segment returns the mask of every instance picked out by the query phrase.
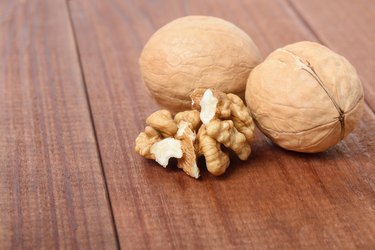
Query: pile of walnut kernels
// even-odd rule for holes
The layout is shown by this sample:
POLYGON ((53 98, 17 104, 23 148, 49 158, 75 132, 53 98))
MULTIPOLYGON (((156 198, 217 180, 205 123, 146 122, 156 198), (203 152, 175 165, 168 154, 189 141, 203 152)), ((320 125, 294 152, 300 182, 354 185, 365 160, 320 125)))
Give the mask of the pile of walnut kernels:
POLYGON ((198 157, 204 156, 208 171, 214 175, 220 175, 224 173, 230 164, 228 149, 232 150, 242 160, 247 160, 251 152, 250 142, 253 140, 254 124, 250 114, 240 97, 233 94, 228 94, 212 89, 197 88, 191 95, 192 105, 192 110, 180 112, 173 117, 171 113, 167 110, 160 110, 153 113, 146 119, 146 129, 137 136, 135 150, 141 155, 146 158, 155 160, 164 167, 166 167, 170 158, 177 158, 177 166, 190 176, 195 178, 199 178, 200 172, 197 162, 198 157))

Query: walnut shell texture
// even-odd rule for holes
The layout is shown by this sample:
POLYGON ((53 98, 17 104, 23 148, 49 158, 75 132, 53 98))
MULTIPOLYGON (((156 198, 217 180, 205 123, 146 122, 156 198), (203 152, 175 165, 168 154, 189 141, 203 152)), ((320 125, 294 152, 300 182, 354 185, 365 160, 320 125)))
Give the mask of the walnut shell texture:
POLYGON ((260 130, 270 138, 273 142, 286 149, 301 152, 321 152, 336 144, 352 131, 363 113, 364 97, 362 85, 354 67, 344 58, 322 45, 312 42, 303 41, 286 46, 271 53, 265 60, 253 70, 247 82, 246 95, 246 101, 253 116, 260 130))
POLYGON ((161 106, 175 112, 189 109, 191 105, 190 94, 193 90, 200 87, 213 88, 228 93, 234 93, 240 96, 244 97, 247 79, 251 70, 262 60, 259 50, 249 36, 235 25, 219 18, 206 16, 187 16, 175 20, 167 24, 155 32, 146 44, 141 54, 139 61, 142 77, 150 92, 161 106))

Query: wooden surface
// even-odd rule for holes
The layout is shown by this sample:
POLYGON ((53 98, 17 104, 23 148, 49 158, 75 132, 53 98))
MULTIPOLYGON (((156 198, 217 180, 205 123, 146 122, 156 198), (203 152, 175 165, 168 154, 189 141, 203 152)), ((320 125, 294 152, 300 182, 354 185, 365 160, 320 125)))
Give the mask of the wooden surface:
POLYGON ((9 2, 0 9, 6 11, 0 23, 0 143, 0 249, 31 249, 76 248, 83 246, 99 249, 114 248, 117 244, 101 166, 83 82, 65 1, 58 0, 40 1, 9 2))
POLYGON ((375 67, 374 63, 375 5, 373 1, 322 1, 295 0, 202 1, 58 0, 44 1, 40 0, 24 1, 0 1, 0 248, 51 249, 55 248, 136 249, 373 249, 375 245, 375 67), (228 173, 218 178, 204 171, 200 180, 193 180, 174 167, 164 169, 153 162, 142 158, 134 152, 134 139, 144 127, 145 118, 158 107, 148 95, 141 79, 138 67, 138 58, 144 44, 157 28, 179 16, 198 14, 218 16, 233 22, 250 34, 265 56, 276 48, 302 40, 319 41, 347 57, 356 67, 364 85, 366 101, 365 113, 357 129, 342 142, 326 152, 312 155, 293 153, 274 146, 258 131, 251 158, 245 162, 233 160, 228 173))

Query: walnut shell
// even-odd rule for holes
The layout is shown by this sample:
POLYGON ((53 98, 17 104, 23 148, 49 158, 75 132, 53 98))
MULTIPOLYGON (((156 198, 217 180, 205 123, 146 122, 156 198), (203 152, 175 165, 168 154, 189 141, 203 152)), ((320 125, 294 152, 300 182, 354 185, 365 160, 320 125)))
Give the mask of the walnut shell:
POLYGON ((352 131, 363 113, 364 97, 361 82, 354 68, 346 59, 320 44, 305 41, 289 45, 273 52, 259 65, 253 70, 247 82, 246 95, 246 101, 255 120, 260 130, 270 138, 273 142, 286 149, 302 152, 321 152, 336 144, 352 131))
POLYGON ((243 97, 246 86, 247 79, 251 70, 262 60, 259 50, 248 35, 235 25, 219 18, 204 16, 187 16, 175 20, 167 24, 154 33, 145 46, 139 59, 141 74, 146 85, 161 106, 174 112, 186 110, 191 107, 190 93, 195 89, 200 87, 213 88, 228 93, 234 93, 243 97))

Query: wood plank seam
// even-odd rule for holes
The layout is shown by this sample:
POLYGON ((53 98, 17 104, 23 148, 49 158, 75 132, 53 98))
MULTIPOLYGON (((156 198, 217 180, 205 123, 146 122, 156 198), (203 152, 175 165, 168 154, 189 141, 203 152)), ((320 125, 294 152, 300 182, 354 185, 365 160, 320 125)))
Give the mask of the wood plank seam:
POLYGON ((72 32, 74 43, 76 49, 76 53, 80 72, 82 80, 83 87, 87 103, 90 119, 96 144, 96 148, 99 160, 101 170, 105 187, 105 192, 108 203, 109 208, 111 215, 112 226, 115 233, 116 245, 117 249, 120 249, 120 244, 118 232, 115 221, 111 200, 108 189, 107 179, 105 173, 103 165, 102 157, 99 146, 96 128, 94 122, 92 110, 90 101, 87 88, 85 76, 84 71, 82 64, 81 56, 78 42, 77 41, 76 31, 72 19, 71 10, 69 6, 68 0, 65 0, 66 7, 69 17, 69 22, 72 32))
POLYGON ((0 162, 0 211, 0 248, 48 249, 53 248, 116 248, 116 241, 101 171, 97 149, 79 67, 65 0, 37 1, 5 1, 0 3, 0 9, 10 10, 5 19, 0 20, 0 44, 0 134, 0 147, 1 151, 0 162))
POLYGON ((314 36, 317 40, 318 41, 325 46, 327 46, 322 39, 309 23, 298 10, 295 6, 290 0, 286 0, 286 5, 290 10, 290 11, 294 13, 302 25, 303 26, 310 32, 312 36, 314 36))

